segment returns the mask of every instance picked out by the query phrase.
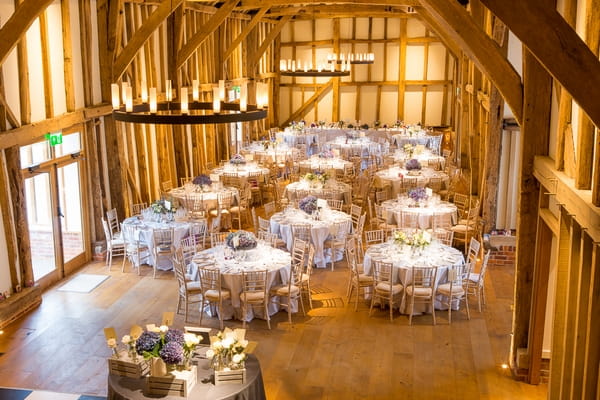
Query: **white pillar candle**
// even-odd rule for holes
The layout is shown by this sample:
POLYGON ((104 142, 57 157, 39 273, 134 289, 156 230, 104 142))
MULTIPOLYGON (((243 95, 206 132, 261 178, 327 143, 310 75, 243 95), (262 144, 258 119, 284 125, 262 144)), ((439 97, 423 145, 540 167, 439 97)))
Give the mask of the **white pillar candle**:
POLYGON ((181 88, 180 89, 180 94, 181 100, 180 98, 181 106, 181 113, 183 114, 187 114, 189 113, 188 100, 188 89, 187 87, 183 87, 181 88))
POLYGON ((145 80, 142 80, 141 83, 141 99, 142 103, 147 103, 148 101, 148 90, 147 85, 145 80))
POLYGON ((122 82, 121 87, 121 97, 123 104, 126 102, 126 93, 128 85, 128 83, 126 82, 122 82))
POLYGON ((166 101, 172 101, 173 97, 172 92, 172 81, 170 80, 166 80, 165 85, 165 95, 166 101))
POLYGON ((247 110, 247 83, 245 82, 241 84, 240 89, 240 111, 242 112, 246 112, 247 110))
POLYGON ((296 62, 297 61, 293 60, 291 62, 291 71, 294 72, 296 71, 296 62))
POLYGON ((157 111, 157 92, 156 88, 153 87, 149 89, 149 107, 150 113, 156 113, 157 111))
POLYGON ((331 63, 330 66, 330 71, 333 72, 335 71, 335 63, 331 63))
POLYGON ((120 105, 119 86, 118 84, 114 83, 112 84, 111 85, 111 91, 112 107, 114 110, 118 109, 120 105))
POLYGON ((221 110, 220 89, 217 85, 217 87, 213 87, 213 112, 216 114, 220 113, 221 110))
POLYGON ((280 71, 287 71, 287 64, 286 60, 280 60, 280 71))
POLYGON ((224 101, 226 100, 225 95, 225 81, 223 80, 219 80, 218 85, 219 83, 218 89, 219 87, 219 94, 218 98, 222 101, 224 101))
POLYGON ((131 112, 133 111, 132 98, 132 87, 128 86, 127 85, 126 92, 125 102, 126 108, 126 112, 131 112))
POLYGON ((199 81, 197 80, 193 80, 192 83, 192 95, 193 101, 198 101, 199 99, 199 81))

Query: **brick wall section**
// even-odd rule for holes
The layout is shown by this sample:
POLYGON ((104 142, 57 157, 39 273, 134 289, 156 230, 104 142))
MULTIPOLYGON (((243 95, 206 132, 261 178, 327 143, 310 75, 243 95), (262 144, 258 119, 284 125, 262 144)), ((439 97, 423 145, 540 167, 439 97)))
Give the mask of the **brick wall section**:
POLYGON ((490 258, 487 266, 499 266, 497 267, 509 266, 513 267, 515 264, 516 246, 499 246, 496 251, 492 249, 490 254, 490 258))

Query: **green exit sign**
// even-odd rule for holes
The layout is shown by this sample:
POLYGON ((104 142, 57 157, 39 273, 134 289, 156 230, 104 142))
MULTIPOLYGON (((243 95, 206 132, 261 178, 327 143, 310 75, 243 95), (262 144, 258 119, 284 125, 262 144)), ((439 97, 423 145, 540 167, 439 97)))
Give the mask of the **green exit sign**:
POLYGON ((62 134, 63 133, 60 132, 56 133, 48 133, 45 135, 45 139, 49 141, 50 145, 51 146, 55 146, 59 144, 62 144, 63 140, 62 134))

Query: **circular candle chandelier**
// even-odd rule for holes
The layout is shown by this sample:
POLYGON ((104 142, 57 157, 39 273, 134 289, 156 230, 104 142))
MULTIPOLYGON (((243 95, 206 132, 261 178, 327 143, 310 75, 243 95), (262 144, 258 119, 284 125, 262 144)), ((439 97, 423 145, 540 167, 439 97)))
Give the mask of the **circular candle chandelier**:
POLYGON ((295 61, 297 60, 286 59, 288 60, 280 60, 280 75, 283 76, 308 77, 340 77, 349 76, 351 71, 350 62, 340 63, 341 65, 340 69, 336 69, 335 64, 317 64, 315 69, 311 61, 302 62, 301 60, 295 61))
POLYGON ((156 88, 147 89, 144 81, 141 85, 141 102, 134 105, 132 97, 132 89, 127 82, 122 82, 121 89, 115 82, 111 86, 113 116, 115 120, 124 122, 146 124, 190 125, 197 124, 215 124, 253 121, 266 118, 268 102, 268 83, 256 82, 256 105, 247 104, 247 82, 241 83, 239 103, 225 102, 225 81, 221 80, 218 85, 213 87, 213 102, 199 102, 199 81, 194 80, 192 86, 192 101, 189 100, 188 87, 180 87, 180 98, 178 102, 173 101, 174 93, 169 79, 165 84, 165 101, 158 101, 156 88))

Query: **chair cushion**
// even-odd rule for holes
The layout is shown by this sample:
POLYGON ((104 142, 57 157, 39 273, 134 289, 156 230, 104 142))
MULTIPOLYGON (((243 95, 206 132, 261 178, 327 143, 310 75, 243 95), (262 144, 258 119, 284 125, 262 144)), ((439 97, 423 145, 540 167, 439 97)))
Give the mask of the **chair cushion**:
MULTIPOLYGON (((390 288, 389 283, 385 282, 379 282, 375 288, 376 291, 383 292, 388 292, 389 294, 389 290, 390 288)), ((403 288, 402 284, 393 284, 391 288, 392 292, 394 295, 401 292, 403 288)))
POLYGON ((188 290, 188 291, 193 290, 201 290, 200 282, 198 281, 193 281, 191 282, 187 282, 186 286, 188 290))
POLYGON ((447 296, 454 295, 452 296, 457 296, 464 295, 464 290, 462 286, 458 285, 456 285, 452 286, 452 290, 450 293, 450 283, 439 284, 437 291, 442 294, 447 296))
MULTIPOLYGON (((361 283, 373 283, 374 279, 373 280, 373 276, 371 276, 363 274, 358 274, 358 281, 361 283)), ((356 279, 354 276, 353 280, 356 281, 356 279)))
POLYGON ((264 292, 260 291, 262 292, 242 292, 240 295, 240 300, 244 302, 248 301, 253 302, 255 302, 264 300, 264 292))
POLYGON ((476 283, 478 282, 480 278, 480 274, 478 273, 469 273, 468 280, 476 283))
MULTIPOLYGON (((212 301, 218 301, 219 297, 219 291, 215 289, 210 289, 204 292, 204 296, 207 300, 212 301)), ((229 290, 223 289, 221 289, 221 298, 224 299, 228 299, 230 298, 230 294, 229 290)))
POLYGON ((413 296, 422 297, 430 297, 432 294, 432 288, 418 288, 420 287, 415 288, 412 286, 407 286, 406 289, 406 294, 410 296, 415 295, 413 296))
POLYGON ((310 275, 306 273, 302 273, 301 278, 301 282, 304 283, 308 282, 310 279, 310 275))
POLYGON ((288 285, 280 285, 273 287, 270 291, 271 294, 281 296, 288 296, 288 294, 295 295, 299 294, 300 288, 294 285, 291 285, 291 289, 288 285))
POLYGON ((474 231, 474 228, 472 226, 468 226, 464 224, 457 224, 451 228, 451 231, 455 232, 464 233, 468 231, 470 232, 474 231))

